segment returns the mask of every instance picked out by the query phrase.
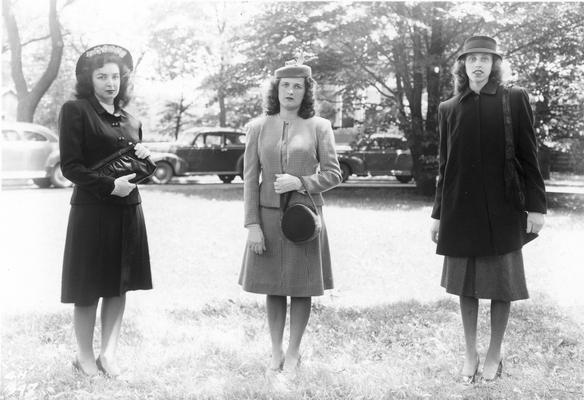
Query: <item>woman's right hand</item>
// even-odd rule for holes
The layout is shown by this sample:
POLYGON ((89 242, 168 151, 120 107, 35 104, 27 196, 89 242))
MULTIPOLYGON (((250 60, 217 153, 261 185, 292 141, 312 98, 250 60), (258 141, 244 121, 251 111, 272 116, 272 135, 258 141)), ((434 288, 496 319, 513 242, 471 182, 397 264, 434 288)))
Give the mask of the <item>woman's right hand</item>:
POLYGON ((431 239, 434 243, 438 243, 439 229, 440 224, 440 220, 434 219, 433 218, 431 227, 430 229, 431 239))
POLYGON ((252 251, 259 255, 261 255, 266 249, 264 237, 262 230, 259 224, 255 224, 247 226, 248 234, 246 246, 252 251))
POLYGON ((114 188, 111 193, 112 195, 120 197, 126 197, 138 186, 134 183, 128 182, 136 176, 135 172, 130 174, 119 177, 114 180, 114 188))

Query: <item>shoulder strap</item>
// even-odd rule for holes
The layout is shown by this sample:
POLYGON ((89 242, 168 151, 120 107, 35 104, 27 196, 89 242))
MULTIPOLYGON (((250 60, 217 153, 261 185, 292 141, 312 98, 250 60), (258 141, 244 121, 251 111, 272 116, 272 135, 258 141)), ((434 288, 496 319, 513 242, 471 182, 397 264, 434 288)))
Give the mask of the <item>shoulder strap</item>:
POLYGON ((511 111, 510 102, 510 87, 502 85, 502 101, 504 121, 505 139, 505 158, 508 160, 513 160, 515 157, 515 152, 513 132, 511 111))
MULTIPOLYGON (((284 212, 287 208, 290 200, 294 192, 293 191, 291 192, 287 192, 282 195, 280 205, 281 203, 281 208, 284 212)), ((314 208, 315 213, 319 214, 318 208, 315 202, 313 197, 307 188, 303 177, 299 177, 302 183, 303 187, 311 202, 314 208)))

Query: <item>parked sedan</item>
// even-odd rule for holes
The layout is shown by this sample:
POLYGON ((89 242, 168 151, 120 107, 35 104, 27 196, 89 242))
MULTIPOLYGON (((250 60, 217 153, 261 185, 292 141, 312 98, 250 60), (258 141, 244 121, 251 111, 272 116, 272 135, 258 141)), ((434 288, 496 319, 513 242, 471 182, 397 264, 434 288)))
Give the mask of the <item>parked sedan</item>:
POLYGON ((243 156, 245 149, 245 132, 230 128, 217 127, 215 128, 194 128, 184 131, 175 142, 167 143, 149 143, 145 145, 152 151, 151 159, 157 164, 157 169, 152 178, 153 183, 166 184, 175 176, 200 175, 217 175, 225 183, 231 183, 236 176, 242 177, 243 171, 243 156))
POLYGON ((32 179, 37 186, 47 188, 52 185, 56 187, 68 187, 73 184, 62 175, 60 164, 58 137, 49 129, 43 126, 35 124, 18 122, 2 122, 2 134, 0 138, 1 146, 1 173, 2 179, 32 179))
POLYGON ((401 182, 406 183, 412 180, 413 174, 412 172, 413 164, 411 152, 404 137, 384 134, 374 134, 367 138, 360 141, 347 148, 337 148, 338 157, 343 177, 343 182, 347 180, 351 175, 366 176, 391 175, 401 182))

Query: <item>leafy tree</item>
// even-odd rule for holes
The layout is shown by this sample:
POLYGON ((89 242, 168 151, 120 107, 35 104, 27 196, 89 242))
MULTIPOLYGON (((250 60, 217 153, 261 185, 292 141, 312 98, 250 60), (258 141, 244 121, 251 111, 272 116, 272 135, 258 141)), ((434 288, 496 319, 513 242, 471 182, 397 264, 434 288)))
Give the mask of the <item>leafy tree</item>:
MULTIPOLYGON (((240 42, 236 40, 237 26, 236 19, 238 8, 226 3, 197 3, 176 0, 159 5, 159 14, 166 16, 153 29, 150 42, 157 55, 158 63, 157 70, 163 78, 169 80, 190 78, 193 83, 193 87, 186 87, 177 100, 167 104, 173 104, 170 111, 181 112, 182 107, 176 107, 180 102, 180 98, 192 98, 197 90, 209 95, 205 104, 204 120, 209 123, 210 107, 217 103, 219 110, 213 123, 221 126, 234 125, 228 119, 229 115, 228 104, 231 99, 245 94, 249 86, 241 83, 239 79, 241 71, 234 67, 236 63, 235 58, 239 54, 235 46, 240 42), (175 11, 180 9, 180 15, 175 11)), ((173 120, 181 120, 179 116, 173 120)))
POLYGON ((397 122, 405 134, 413 154, 416 183, 421 193, 433 194, 437 163, 437 105, 452 95, 451 68, 466 38, 474 34, 488 34, 495 37, 503 49, 510 49, 504 54, 518 70, 516 81, 531 90, 539 100, 535 105, 541 132, 565 131, 582 131, 582 45, 583 4, 511 3, 399 2, 355 2, 351 3, 277 3, 265 8, 261 14, 255 17, 251 26, 257 28, 248 34, 248 53, 265 55, 247 63, 249 69, 259 75, 266 75, 299 50, 304 51, 319 83, 329 83, 344 86, 345 105, 364 104, 358 93, 371 85, 380 93, 380 104, 366 105, 366 123, 384 127, 397 122))
POLYGON ((49 8, 49 35, 51 46, 49 60, 40 78, 30 88, 24 73, 23 58, 23 49, 26 45, 46 38, 36 38, 30 39, 26 42, 22 42, 19 26, 13 11, 12 0, 3 0, 2 5, 2 10, 11 57, 11 73, 18 99, 17 112, 17 121, 32 122, 37 107, 41 99, 56 78, 58 74, 63 52, 63 39, 57 11, 57 0, 50 0, 48 4, 49 8))
POLYGON ((519 85, 527 87, 533 98, 535 109, 535 123, 540 140, 555 140, 563 138, 584 136, 584 67, 584 48, 581 43, 584 36, 584 3, 514 3, 505 5, 504 17, 500 21, 500 26, 496 34, 504 44, 507 50, 505 55, 510 61, 512 69, 516 70, 515 79, 519 85))

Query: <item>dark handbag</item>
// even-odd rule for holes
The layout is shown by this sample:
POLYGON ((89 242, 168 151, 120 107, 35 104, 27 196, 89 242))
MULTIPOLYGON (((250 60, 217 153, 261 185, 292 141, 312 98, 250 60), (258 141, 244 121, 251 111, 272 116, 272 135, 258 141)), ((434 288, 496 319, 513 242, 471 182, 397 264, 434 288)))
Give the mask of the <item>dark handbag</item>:
POLYGON ((510 104, 510 88, 503 86, 503 94, 502 98, 504 119, 505 139, 505 157, 504 172, 505 194, 507 199, 512 202, 515 208, 521 212, 521 226, 523 239, 523 243, 525 244, 537 238, 538 234, 533 232, 527 233, 527 220, 524 171, 516 156, 515 152, 510 104))
POLYGON ((131 183, 141 183, 153 175, 156 169, 156 164, 148 157, 141 159, 136 156, 134 148, 134 144, 131 145, 117 151, 111 155, 92 166, 91 169, 95 171, 102 176, 107 176, 115 178, 133 173, 136 173, 136 177, 130 180, 131 183))
MULTIPOLYGON (((318 212, 318 209, 311 194, 306 189, 306 195, 299 192, 289 192, 282 195, 281 200, 282 215, 281 222, 281 229, 284 236, 290 241, 296 244, 303 244, 314 240, 320 233, 322 229, 321 217, 318 212), (310 199, 309 203, 306 198, 310 199)), ((302 178, 300 178, 305 189, 306 187, 302 178)))
POLYGON ((520 211, 525 211, 526 204, 525 199, 525 175, 522 166, 516 157, 513 134, 509 88, 503 86, 503 94, 502 98, 504 119, 505 139, 505 154, 504 175, 506 198, 511 201, 515 208, 520 211))

